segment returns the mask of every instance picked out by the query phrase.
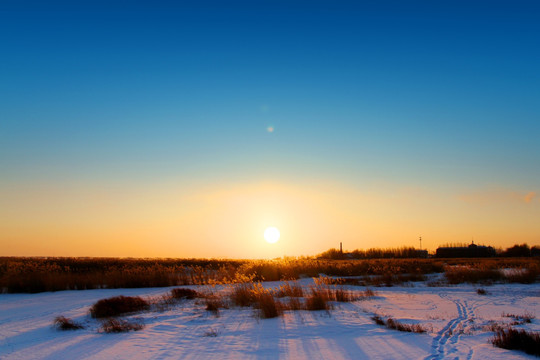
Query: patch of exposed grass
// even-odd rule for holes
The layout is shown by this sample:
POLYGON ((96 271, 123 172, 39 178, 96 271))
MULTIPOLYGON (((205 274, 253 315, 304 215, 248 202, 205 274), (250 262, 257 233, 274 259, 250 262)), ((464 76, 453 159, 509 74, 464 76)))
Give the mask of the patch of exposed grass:
POLYGON ((527 284, 534 283, 538 277, 540 273, 539 266, 530 266, 532 267, 521 269, 514 269, 514 271, 508 272, 505 276, 508 281, 512 283, 518 283, 527 284))
POLYGON ((478 295, 487 295, 487 291, 486 290, 482 288, 478 288, 477 291, 476 291, 478 295))
POLYGON ((513 314, 509 313, 503 313, 502 316, 505 317, 509 317, 514 319, 514 321, 511 325, 520 325, 526 323, 530 323, 533 321, 531 320, 535 318, 535 315, 529 312, 525 312, 524 314, 520 315, 513 314))
POLYGON ((376 315, 372 316, 371 318, 377 325, 384 326, 386 325, 386 323, 380 316, 376 315))
POLYGON ((261 283, 257 283, 252 285, 252 290, 254 298, 254 307, 259 309, 259 313, 261 318, 274 318, 280 316, 283 312, 283 308, 280 302, 275 300, 273 295, 273 291, 265 288, 261 283))
POLYGON ((93 318, 101 318, 117 316, 122 314, 141 311, 149 309, 150 305, 147 301, 139 297, 116 296, 116 297, 109 298, 100 300, 93 305, 90 309, 90 313, 93 318))
POLYGON ((445 276, 447 280, 450 284, 471 283, 480 283, 489 284, 499 280, 503 279, 503 275, 501 273, 498 269, 482 268, 473 268, 466 266, 448 266, 445 270, 445 276))
POLYGON ((219 310, 222 309, 226 309, 229 307, 228 306, 224 300, 220 297, 216 295, 209 295, 204 298, 205 309, 208 311, 213 312, 216 316, 219 315, 219 310))
POLYGON ((302 297, 304 296, 304 292, 302 288, 299 284, 295 282, 291 284, 290 282, 286 282, 285 284, 280 285, 276 292, 276 296, 279 297, 302 297))
POLYGON ((82 329, 85 327, 84 326, 80 324, 75 322, 71 319, 63 316, 59 316, 55 318, 53 323, 55 327, 59 330, 75 330, 82 329))
POLYGON ((104 321, 103 320, 100 330, 106 333, 117 333, 133 331, 137 331, 143 329, 144 325, 142 323, 136 322, 113 318, 110 318, 104 321))
POLYGON ((305 309, 311 311, 325 310, 329 310, 330 306, 328 303, 328 292, 324 289, 316 288, 312 288, 308 296, 305 301, 305 309))
POLYGON ((171 290, 171 297, 175 299, 193 299, 199 297, 199 293, 196 291, 191 289, 185 288, 176 288, 171 290))
POLYGON ((255 303, 256 299, 254 288, 254 283, 240 283, 234 285, 230 293, 230 299, 233 305, 237 306, 246 307, 250 306, 255 303))
POLYGON ((392 318, 388 318, 387 320, 382 319, 380 316, 376 315, 371 318, 376 324, 387 327, 387 328, 399 331, 406 332, 421 333, 425 333, 426 329, 422 325, 418 324, 405 324, 398 321, 392 318))
POLYGON ((532 355, 540 356, 540 333, 531 332, 524 330, 519 330, 508 327, 509 328, 500 328, 496 329, 494 337, 489 341, 495 346, 506 349, 513 350, 520 350, 532 355))
POLYGON ((289 310, 296 311, 301 310, 304 308, 303 303, 299 298, 295 297, 290 297, 286 305, 286 309, 289 310))

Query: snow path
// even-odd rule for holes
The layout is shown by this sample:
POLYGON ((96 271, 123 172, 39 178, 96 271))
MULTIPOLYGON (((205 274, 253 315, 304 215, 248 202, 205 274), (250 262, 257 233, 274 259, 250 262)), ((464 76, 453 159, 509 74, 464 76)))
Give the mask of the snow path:
MULTIPOLYGON (((332 311, 286 311, 283 317, 272 319, 259 319, 252 308, 233 308, 220 310, 218 316, 206 311, 203 304, 195 300, 186 300, 162 312, 152 311, 128 316, 144 322, 145 328, 141 331, 119 334, 105 334, 97 332, 100 323, 88 315, 88 308, 98 300, 116 295, 155 297, 166 293, 169 288, 95 290, 32 294, 0 294, 0 359, 277 359, 420 359, 429 360, 452 359, 535 359, 523 353, 495 348, 487 340, 493 335, 489 330, 490 322, 509 323, 512 319, 502 316, 503 313, 523 314, 527 312, 536 316, 532 323, 519 327, 540 332, 540 284, 528 285, 495 285, 486 288, 488 295, 478 295, 474 286, 429 288, 418 282, 414 287, 374 288, 377 294, 373 299, 348 303, 334 303, 332 311), (371 318, 374 314, 395 319, 404 323, 419 323, 429 331, 423 334, 404 333, 376 325, 371 318), (59 332, 52 327, 53 318, 61 314, 85 325, 85 330, 59 332)), ((302 286, 311 286, 312 280, 302 280, 302 286)), ((348 286, 353 291, 363 291, 362 287, 348 286)), ((265 283, 266 287, 276 287, 280 283, 265 283)))
MULTIPOLYGON (((438 332, 432 343, 432 348, 433 354, 425 358, 425 360, 436 360, 448 358, 449 355, 456 356, 457 359, 464 358, 468 360, 472 359, 474 353, 473 349, 469 348, 465 357, 460 355, 458 345, 459 340, 464 331, 467 326, 466 321, 471 320, 474 316, 473 308, 468 307, 467 301, 462 302, 460 299, 451 300, 456 304, 458 315, 457 317, 449 321, 445 327, 438 332)), ((441 295, 441 298, 446 298, 446 296, 441 295)))

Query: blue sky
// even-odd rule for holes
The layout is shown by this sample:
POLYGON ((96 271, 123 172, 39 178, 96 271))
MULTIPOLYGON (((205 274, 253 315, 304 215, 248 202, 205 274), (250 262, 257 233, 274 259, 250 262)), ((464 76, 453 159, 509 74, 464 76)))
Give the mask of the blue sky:
POLYGON ((181 2, 59 2, 3 1, 0 5, 0 161, 2 172, 0 184, 63 182, 155 182, 161 179, 218 184, 225 181, 325 179, 358 188, 379 188, 388 183, 396 186, 470 192, 494 188, 526 193, 540 191, 540 5, 534 1, 380 1, 336 2, 314 1, 181 2))

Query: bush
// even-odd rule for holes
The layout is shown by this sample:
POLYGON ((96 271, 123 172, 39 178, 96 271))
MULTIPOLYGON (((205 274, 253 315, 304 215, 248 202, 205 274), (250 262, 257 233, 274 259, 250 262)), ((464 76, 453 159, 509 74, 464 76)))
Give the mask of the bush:
POLYGON ((171 290, 171 297, 175 299, 193 299, 199 296, 198 292, 194 290, 185 288, 176 288, 171 290))
POLYGON ((64 317, 65 316, 59 316, 54 319, 54 326, 59 330, 74 330, 83 329, 84 327, 82 325, 72 321, 72 319, 64 317))
POLYGON ((102 323, 101 330, 106 333, 118 333, 123 332, 136 331, 141 330, 144 326, 143 324, 136 322, 130 322, 126 320, 123 320, 111 318, 112 319, 108 319, 102 323))
POLYGON ((478 288, 477 290, 477 294, 480 295, 487 295, 487 291, 486 290, 482 288, 478 288))
POLYGON ((90 313, 93 318, 101 318, 121 315, 127 313, 141 311, 149 309, 149 303, 140 297, 134 297, 119 296, 100 300, 93 305, 90 309, 90 313))
POLYGON ((523 330, 518 330, 511 328, 501 328, 496 330, 494 337, 489 341, 495 346, 506 349, 513 350, 520 350, 532 355, 540 356, 540 334, 523 330))

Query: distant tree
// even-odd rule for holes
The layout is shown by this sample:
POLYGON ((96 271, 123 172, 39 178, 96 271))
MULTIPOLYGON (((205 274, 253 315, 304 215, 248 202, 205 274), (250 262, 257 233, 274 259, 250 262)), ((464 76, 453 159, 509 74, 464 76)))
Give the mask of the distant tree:
POLYGON ((520 245, 514 245, 513 247, 506 249, 506 250, 503 254, 503 256, 508 257, 530 257, 531 255, 531 250, 527 244, 524 244, 520 245))
POLYGON ((343 254, 337 249, 330 249, 326 251, 317 256, 317 258, 322 259, 334 259, 338 260, 343 258, 343 254))

